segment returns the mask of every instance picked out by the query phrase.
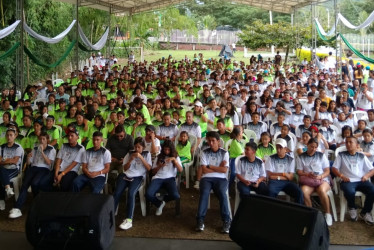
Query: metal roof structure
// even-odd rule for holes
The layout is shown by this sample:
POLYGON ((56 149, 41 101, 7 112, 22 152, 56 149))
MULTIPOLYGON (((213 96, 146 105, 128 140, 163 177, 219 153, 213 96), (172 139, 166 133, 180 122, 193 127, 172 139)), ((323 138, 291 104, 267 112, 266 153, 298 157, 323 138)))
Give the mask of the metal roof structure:
MULTIPOLYGON (((64 2, 72 4, 76 4, 78 2, 78 7, 87 7, 109 11, 112 13, 117 13, 132 14, 149 11, 160 9, 167 7, 167 6, 179 4, 188 1, 186 0, 56 0, 54 1, 64 2)), ((232 3, 242 4, 276 12, 285 13, 293 13, 294 10, 306 6, 314 4, 317 4, 328 1, 326 0, 231 0, 232 3)))

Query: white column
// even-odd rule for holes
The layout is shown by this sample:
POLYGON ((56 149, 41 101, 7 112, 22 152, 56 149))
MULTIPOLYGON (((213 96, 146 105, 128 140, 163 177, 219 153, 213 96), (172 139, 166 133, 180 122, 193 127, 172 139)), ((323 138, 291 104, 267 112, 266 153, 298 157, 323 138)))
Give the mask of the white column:
MULTIPOLYGON (((273 24, 272 19, 272 11, 269 11, 269 13, 270 25, 272 25, 273 24)), ((271 49, 271 53, 273 57, 275 53, 274 52, 274 47, 272 44, 271 49)))

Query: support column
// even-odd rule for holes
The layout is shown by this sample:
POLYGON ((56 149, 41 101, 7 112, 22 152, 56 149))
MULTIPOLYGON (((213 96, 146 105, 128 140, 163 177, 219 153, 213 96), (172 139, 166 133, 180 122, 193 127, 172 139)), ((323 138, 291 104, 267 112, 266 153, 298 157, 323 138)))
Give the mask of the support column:
POLYGON ((343 55, 340 55, 340 59, 338 59, 338 40, 337 33, 338 35, 337 26, 337 17, 338 19, 337 10, 338 12, 337 7, 337 0, 334 0, 335 19, 334 28, 335 26, 335 38, 336 36, 335 42, 336 50, 335 48, 336 54, 335 52, 336 59, 336 63, 335 68, 337 73, 338 71, 338 66, 341 64, 339 63, 341 60, 341 56, 343 55))
POLYGON ((79 49, 78 45, 79 37, 79 31, 78 27, 79 21, 79 8, 80 0, 76 0, 74 15, 75 14, 76 23, 75 38, 77 42, 76 41, 75 48, 75 69, 77 77, 78 77, 79 67, 79 49))
POLYGON ((111 18, 112 10, 112 6, 109 7, 108 15, 109 13, 108 19, 109 17, 108 24, 109 32, 107 42, 107 49, 106 56, 108 60, 109 60, 111 52, 111 18))
MULTIPOLYGON (((274 24, 273 23, 272 18, 272 11, 269 11, 269 13, 270 25, 274 24)), ((275 53, 274 52, 274 47, 272 44, 271 49, 271 53, 273 57, 275 53)))
POLYGON ((16 74, 15 85, 16 89, 22 92, 24 89, 24 52, 23 54, 24 48, 24 34, 23 27, 24 21, 23 14, 24 0, 16 0, 16 12, 17 20, 21 20, 21 21, 17 28, 18 38, 19 42, 20 40, 21 46, 17 49, 16 56, 16 61, 15 66, 16 64, 16 74))
POLYGON ((313 61, 314 55, 314 49, 313 51, 314 43, 314 39, 313 41, 314 37, 313 35, 314 33, 314 22, 313 24, 314 19, 313 4, 311 4, 311 49, 310 47, 311 51, 311 61, 313 61))

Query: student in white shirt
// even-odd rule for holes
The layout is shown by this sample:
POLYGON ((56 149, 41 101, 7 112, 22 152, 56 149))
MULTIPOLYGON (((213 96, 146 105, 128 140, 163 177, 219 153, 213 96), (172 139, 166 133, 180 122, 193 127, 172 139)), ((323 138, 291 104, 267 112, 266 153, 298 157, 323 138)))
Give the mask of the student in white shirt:
POLYGON ((358 218, 357 213, 357 208, 355 202, 355 195, 356 191, 361 191, 366 195, 364 206, 360 212, 360 216, 368 225, 373 225, 374 223, 371 213, 373 207, 374 197, 374 185, 370 182, 370 178, 374 175, 374 169, 372 164, 364 154, 358 152, 358 141, 356 137, 351 136, 346 138, 346 145, 347 151, 340 152, 335 160, 332 170, 334 174, 342 180, 340 186, 348 203, 349 213, 350 217, 353 221, 357 221, 358 218))
POLYGON ((110 151, 100 146, 103 140, 103 135, 100 131, 96 131, 93 135, 92 141, 94 146, 86 151, 82 158, 82 168, 83 174, 78 176, 73 183, 73 191, 78 192, 85 186, 89 183, 92 191, 92 193, 99 193, 103 190, 105 183, 105 174, 109 172, 111 160, 111 155, 110 151))
POLYGON ((174 144, 171 140, 165 140, 162 146, 161 152, 158 156, 153 164, 152 169, 152 174, 154 174, 151 181, 146 193, 146 197, 148 201, 149 201, 157 207, 156 214, 158 216, 160 216, 165 205, 167 201, 176 200, 181 199, 176 185, 176 178, 177 172, 182 172, 183 170, 181 162, 176 150, 174 144), (167 191, 167 194, 162 202, 156 196, 156 194, 161 187, 165 187, 167 191))
POLYGON ((135 197, 147 173, 151 169, 152 163, 151 156, 150 152, 145 150, 145 140, 141 137, 137 137, 134 142, 134 150, 129 152, 125 157, 123 162, 124 168, 124 172, 118 176, 116 185, 116 189, 113 195, 115 203, 115 209, 117 209, 120 199, 124 191, 128 188, 128 194, 126 208, 126 218, 123 222, 119 227, 124 230, 126 230, 132 227, 132 222, 135 204, 135 197))
POLYGON ((366 111, 372 108, 373 97, 373 93, 369 91, 368 92, 368 87, 366 83, 362 83, 359 90, 357 90, 353 98, 356 102, 357 99, 357 103, 356 106, 358 110, 362 110, 366 111))

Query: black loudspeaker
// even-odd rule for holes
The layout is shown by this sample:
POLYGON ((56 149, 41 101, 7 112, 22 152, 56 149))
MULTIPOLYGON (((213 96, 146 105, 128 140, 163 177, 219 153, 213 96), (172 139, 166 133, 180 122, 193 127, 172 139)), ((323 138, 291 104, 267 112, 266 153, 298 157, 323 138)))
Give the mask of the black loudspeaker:
POLYGON ((97 249, 107 249, 110 245, 114 237, 115 231, 114 201, 112 196, 100 194, 76 193, 40 193, 34 200, 27 217, 26 222, 26 235, 29 242, 37 249, 97 249))
POLYGON ((231 239, 244 249, 285 249, 289 250, 294 249, 329 249, 329 231, 323 215, 319 210, 288 202, 263 196, 252 195, 242 199, 237 211, 232 222, 229 235, 231 239))

